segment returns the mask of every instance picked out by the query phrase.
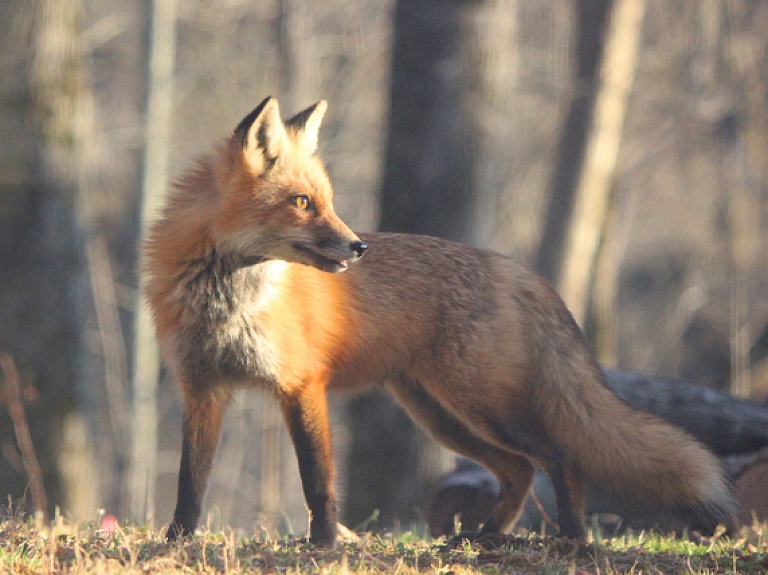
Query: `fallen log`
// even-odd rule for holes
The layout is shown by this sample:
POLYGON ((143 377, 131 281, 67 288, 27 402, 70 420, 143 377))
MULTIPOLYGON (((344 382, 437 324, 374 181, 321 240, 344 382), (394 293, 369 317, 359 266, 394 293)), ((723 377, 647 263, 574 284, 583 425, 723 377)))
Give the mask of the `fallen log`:
POLYGON ((687 382, 616 370, 606 370, 608 384, 618 397, 631 406, 659 416, 683 428, 717 454, 723 456, 755 452, 768 445, 768 408, 757 403, 687 382))

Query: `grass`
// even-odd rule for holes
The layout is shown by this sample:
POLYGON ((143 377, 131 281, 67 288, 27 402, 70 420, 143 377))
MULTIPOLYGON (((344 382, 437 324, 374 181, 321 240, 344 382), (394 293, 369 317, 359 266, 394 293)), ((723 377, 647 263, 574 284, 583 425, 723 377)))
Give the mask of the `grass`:
POLYGON ((428 541, 410 532, 392 536, 364 535, 360 541, 341 545, 333 550, 321 550, 295 539, 276 540, 266 535, 247 537, 231 531, 202 533, 182 543, 169 544, 163 541, 162 532, 145 527, 118 527, 111 535, 99 529, 96 523, 75 524, 59 518, 48 525, 36 520, 8 519, 0 523, 0 573, 27 574, 153 573, 270 574, 339 573, 385 573, 395 575, 418 573, 457 575, 472 573, 557 574, 671 574, 704 575, 737 573, 752 574, 768 572, 768 525, 758 525, 743 529, 736 540, 724 537, 698 540, 644 533, 637 535, 580 542, 524 536, 500 536, 479 546, 466 543, 455 550, 444 549, 442 540, 428 541))

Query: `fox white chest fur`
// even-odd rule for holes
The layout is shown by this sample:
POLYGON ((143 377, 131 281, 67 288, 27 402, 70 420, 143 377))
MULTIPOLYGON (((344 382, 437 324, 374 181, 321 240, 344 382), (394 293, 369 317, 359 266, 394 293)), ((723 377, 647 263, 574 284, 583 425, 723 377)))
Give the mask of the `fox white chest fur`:
POLYGON ((178 328, 165 344, 175 349, 173 356, 181 358, 180 370, 192 380, 216 381, 234 385, 259 383, 270 386, 275 384, 279 367, 275 345, 260 326, 259 320, 278 296, 287 263, 283 261, 268 261, 245 267, 233 258, 219 255, 214 251, 204 258, 189 262, 172 296, 183 309, 178 328))

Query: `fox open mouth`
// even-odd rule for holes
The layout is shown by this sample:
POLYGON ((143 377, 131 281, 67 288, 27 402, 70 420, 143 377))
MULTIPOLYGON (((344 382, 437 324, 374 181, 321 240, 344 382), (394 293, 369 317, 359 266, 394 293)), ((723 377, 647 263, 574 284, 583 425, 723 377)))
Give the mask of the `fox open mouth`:
POLYGON ((334 273, 345 272, 348 267, 348 260, 344 259, 337 260, 326 257, 314 250, 306 246, 298 244, 294 244, 294 249, 308 257, 311 263, 311 265, 323 271, 334 273))

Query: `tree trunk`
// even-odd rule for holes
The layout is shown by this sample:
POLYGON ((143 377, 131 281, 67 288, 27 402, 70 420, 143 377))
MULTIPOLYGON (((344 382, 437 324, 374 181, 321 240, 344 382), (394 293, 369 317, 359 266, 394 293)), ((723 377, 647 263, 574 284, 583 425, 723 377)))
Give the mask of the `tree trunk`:
MULTIPOLYGON (((175 46, 175 22, 176 0, 154 0, 152 4, 151 43, 149 62, 147 112, 142 186, 141 233, 142 239, 148 221, 155 216, 164 196, 168 174, 168 161, 170 146, 173 77, 175 46)), ((142 523, 154 517, 157 472, 157 431, 158 421, 157 394, 160 360, 151 313, 143 300, 140 290, 136 307, 133 388, 133 444, 131 470, 129 481, 130 511, 133 519, 142 523)))
MULTIPOLYGON (((396 2, 388 141, 381 201, 380 230, 418 233, 465 239, 470 219, 470 188, 474 148, 459 95, 462 74, 458 68, 460 61, 462 15, 465 10, 461 2, 446 3, 439 9, 432 0, 401 0, 396 2)), ((344 521, 352 526, 361 524, 378 509, 379 515, 372 528, 390 528, 398 522, 406 524, 418 519, 415 511, 423 502, 429 480, 434 472, 418 465, 425 451, 437 449, 422 437, 410 419, 385 392, 379 391, 352 399, 349 406, 349 421, 352 437, 347 467, 348 471, 344 521)))
MULTIPOLYGON (((81 256, 82 240, 76 205, 77 157, 76 113, 78 102, 79 57, 76 41, 79 31, 80 4, 50 0, 14 0, 0 4, 0 40, 3 57, 0 108, 0 141, 13 144, 0 148, 0 341, 0 350, 9 354, 19 368, 33 446, 41 466, 49 507, 66 504, 58 462, 65 416, 74 406, 85 354, 83 341, 84 275, 81 256)), ((29 480, 17 460, 18 453, 10 420, 4 408, 0 413, 0 435, 4 457, 0 458, 0 496, 22 500, 29 480)))
POLYGON ((574 87, 570 105, 559 140, 554 168, 550 184, 550 198, 538 251, 536 267, 538 272, 555 285, 559 277, 567 227, 570 220, 575 195, 584 158, 599 81, 599 65, 603 51, 605 25, 612 0, 577 0, 577 37, 574 87))
MULTIPOLYGON (((380 230, 426 234, 471 244, 477 243, 486 215, 491 212, 495 190, 482 189, 479 161, 482 142, 481 116, 484 81, 508 61, 492 57, 493 40, 514 29, 510 26, 493 27, 495 22, 506 22, 514 17, 514 4, 497 0, 477 2, 441 2, 437 0, 401 0, 396 3, 388 142, 381 201, 380 230)), ((440 473, 445 452, 426 439, 386 393, 378 392, 352 399, 348 410, 352 437, 348 462, 344 519, 351 527, 364 521, 377 509, 381 512, 375 527, 389 527, 418 520, 431 482, 440 473)))
POLYGON ((558 286, 561 295, 579 325, 584 326, 588 308, 598 253, 608 221, 614 177, 626 111, 638 57, 645 4, 645 0, 615 0, 608 25, 600 70, 599 83, 589 136, 585 146, 585 155, 575 192, 573 215, 569 223, 558 286))

